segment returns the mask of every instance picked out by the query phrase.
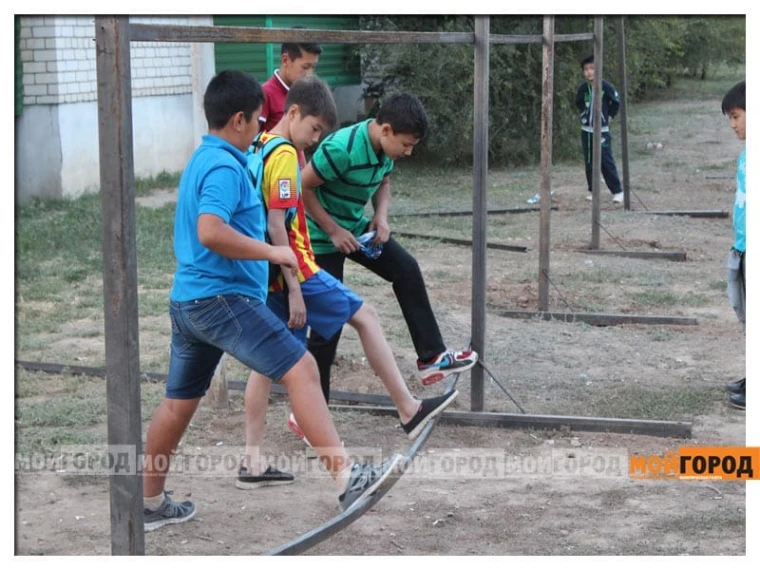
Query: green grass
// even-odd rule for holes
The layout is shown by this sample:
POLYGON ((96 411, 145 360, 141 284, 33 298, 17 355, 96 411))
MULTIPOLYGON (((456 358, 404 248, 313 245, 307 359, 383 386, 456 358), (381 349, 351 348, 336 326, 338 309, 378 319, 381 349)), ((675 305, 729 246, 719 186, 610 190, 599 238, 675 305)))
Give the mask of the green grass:
POLYGON ((162 171, 158 175, 149 177, 139 177, 135 179, 135 192, 137 196, 143 196, 150 195, 154 189, 161 188, 177 188, 181 176, 181 172, 173 172, 162 171))

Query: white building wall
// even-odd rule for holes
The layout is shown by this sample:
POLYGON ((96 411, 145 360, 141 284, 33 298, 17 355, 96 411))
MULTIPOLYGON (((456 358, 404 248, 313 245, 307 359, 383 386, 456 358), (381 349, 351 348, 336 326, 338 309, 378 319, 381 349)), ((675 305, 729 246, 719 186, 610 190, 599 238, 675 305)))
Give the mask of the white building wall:
MULTIPOLYGON (((99 157, 97 119, 97 89, 94 16, 22 16, 20 48, 23 67, 24 114, 16 120, 16 192, 18 200, 34 196, 72 196, 99 188, 99 157)), ((193 81, 200 65, 206 78, 210 64, 213 70, 213 45, 201 49, 188 43, 132 42, 130 46, 132 82, 134 155, 135 175, 139 177, 153 176, 163 171, 177 171, 182 169, 197 143, 198 133, 205 132, 205 119, 196 112, 193 100, 193 81), (204 122, 202 126, 195 125, 200 119, 204 122)), ((131 16, 130 23, 189 25, 211 25, 213 18, 200 16, 146 17, 131 16)))

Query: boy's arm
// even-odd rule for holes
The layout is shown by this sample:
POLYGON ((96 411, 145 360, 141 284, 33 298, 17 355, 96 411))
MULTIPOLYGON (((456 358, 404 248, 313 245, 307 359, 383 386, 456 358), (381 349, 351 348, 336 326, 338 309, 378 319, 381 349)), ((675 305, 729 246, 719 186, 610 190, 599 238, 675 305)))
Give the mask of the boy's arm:
POLYGON ((375 230, 377 233, 374 242, 376 244, 387 242, 390 236, 390 231, 388 223, 388 214, 391 195, 389 177, 385 176, 382 181, 379 188, 373 195, 372 200, 374 211, 374 215, 369 226, 369 230, 375 230))
POLYGON ((322 229, 331 239, 336 248, 344 254, 348 254, 359 250, 360 246, 353 234, 339 226, 326 210, 322 206, 316 195, 315 188, 321 185, 324 181, 316 174, 310 162, 301 172, 302 193, 306 212, 322 229))
MULTIPOLYGON (((288 323, 288 327, 294 329, 300 329, 306 324, 306 310, 299 282, 296 275, 292 271, 288 271, 285 265, 282 272, 284 280, 288 288, 288 302, 290 315, 288 323)), ((286 227, 285 218, 286 210, 280 209, 271 209, 268 211, 267 224, 267 228, 270 240, 274 246, 284 246, 290 248, 288 233, 286 227)))
POLYGON ((618 93, 612 84, 605 80, 603 84, 609 100, 609 117, 614 118, 617 114, 619 110, 620 104, 620 99, 618 93))
POLYGON ((230 259, 251 260, 267 260, 286 267, 293 271, 297 270, 297 261, 294 253, 289 247, 273 246, 266 243, 246 236, 235 230, 221 218, 213 214, 202 214, 198 217, 197 226, 197 232, 200 243, 212 251, 222 256, 230 259))

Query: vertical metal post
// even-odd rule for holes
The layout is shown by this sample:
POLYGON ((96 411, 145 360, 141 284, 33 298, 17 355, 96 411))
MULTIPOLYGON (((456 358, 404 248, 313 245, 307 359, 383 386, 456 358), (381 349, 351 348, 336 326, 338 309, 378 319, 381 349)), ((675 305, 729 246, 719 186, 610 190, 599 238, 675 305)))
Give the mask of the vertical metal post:
POLYGON ((140 387, 135 218, 135 196, 131 96, 130 44, 128 17, 103 16, 95 18, 100 173, 103 238, 103 265, 108 441, 109 451, 117 462, 109 478, 110 494, 111 546, 113 555, 144 554, 143 504, 140 387), (125 474, 119 473, 119 465, 126 467, 125 474))
POLYGON ((603 56, 603 17, 597 15, 594 19, 594 59, 595 71, 592 92, 593 105, 592 110, 593 117, 592 166, 592 228, 591 249, 599 249, 600 235, 600 193, 601 171, 601 127, 603 56))
MULTIPOLYGON (((488 16, 475 16, 474 77, 473 175, 473 224, 472 283, 472 348, 478 352, 481 359, 485 357, 486 306, 486 284, 487 198, 488 148, 489 106, 489 48, 490 20, 488 16)), ((482 367, 476 366, 471 373, 471 411, 480 411, 484 410, 484 372, 482 367)))
POLYGON ((541 181, 539 267, 538 311, 547 311, 549 303, 550 232, 551 200, 552 144, 553 120, 553 66, 554 44, 554 16, 544 16, 543 22, 542 91, 541 158, 541 181))
POLYGON ((621 138, 622 160, 622 169, 624 196, 624 206, 625 210, 630 210, 630 182, 628 136, 628 123, 627 92, 628 86, 626 61, 624 16, 620 16, 617 22, 617 35, 618 43, 619 69, 620 75, 619 84, 620 106, 621 138))

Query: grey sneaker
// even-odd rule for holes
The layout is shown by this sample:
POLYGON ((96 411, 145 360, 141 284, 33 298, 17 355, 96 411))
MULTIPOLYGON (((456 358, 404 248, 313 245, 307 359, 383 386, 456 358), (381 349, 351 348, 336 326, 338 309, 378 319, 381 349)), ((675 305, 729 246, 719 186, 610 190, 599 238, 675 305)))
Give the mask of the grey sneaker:
POLYGON ((339 496, 340 505, 343 511, 347 510, 360 499, 373 493, 395 472, 397 467, 404 457, 399 454, 395 454, 384 462, 379 467, 375 467, 369 464, 354 464, 351 471, 347 488, 345 492, 339 496))
POLYGON ((253 475, 249 473, 246 467, 242 466, 239 469, 236 485, 237 489, 249 490, 267 486, 273 486, 293 483, 295 478, 292 474, 280 471, 270 466, 262 473, 258 475, 253 475))
POLYGON ((154 510, 147 508, 144 509, 144 531, 147 532, 158 529, 165 525, 185 522, 193 518, 196 513, 196 508, 193 502, 185 501, 180 503, 172 500, 169 496, 173 491, 164 491, 164 499, 161 505, 158 509, 154 510))

